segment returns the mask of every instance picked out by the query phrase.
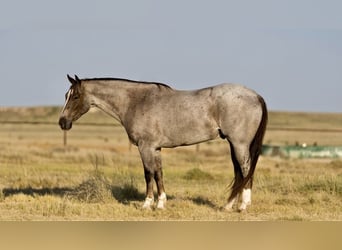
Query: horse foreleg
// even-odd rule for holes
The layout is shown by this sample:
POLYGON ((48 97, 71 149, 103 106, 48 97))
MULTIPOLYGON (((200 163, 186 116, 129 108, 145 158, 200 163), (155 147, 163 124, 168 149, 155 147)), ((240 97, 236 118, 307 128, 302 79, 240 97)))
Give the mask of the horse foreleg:
POLYGON ((164 209, 167 199, 166 194, 164 189, 163 180, 163 175, 161 167, 157 169, 154 177, 157 185, 158 193, 158 199, 157 208, 160 209, 164 209))
POLYGON ((155 149, 155 148, 139 146, 139 152, 140 152, 144 167, 145 178, 146 184, 146 198, 143 207, 144 208, 150 209, 153 204, 154 200, 153 187, 153 178, 156 182, 158 191, 158 199, 157 208, 162 209, 165 207, 166 200, 166 196, 163 183, 163 176, 162 171, 161 158, 160 149, 155 149))
POLYGON ((146 196, 145 201, 143 205, 143 208, 146 209, 150 209, 154 202, 153 187, 153 174, 149 169, 144 166, 144 170, 146 186, 146 196))

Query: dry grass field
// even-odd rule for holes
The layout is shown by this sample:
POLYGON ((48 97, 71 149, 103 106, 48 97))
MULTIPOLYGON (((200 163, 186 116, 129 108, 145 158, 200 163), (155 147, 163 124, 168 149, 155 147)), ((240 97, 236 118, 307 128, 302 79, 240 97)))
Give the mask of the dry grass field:
MULTIPOLYGON (((229 193, 227 187, 233 177, 233 171, 228 144, 221 139, 201 144, 199 148, 194 146, 162 150, 165 183, 168 199, 167 208, 161 211, 157 210, 147 211, 140 209, 144 198, 145 186, 141 161, 136 147, 130 147, 124 129, 119 126, 94 126, 81 124, 92 122, 110 124, 117 124, 113 119, 100 112, 92 112, 81 118, 68 133, 67 147, 63 145, 63 133, 57 125, 59 108, 54 107, 45 108, 0 108, 0 178, 0 220, 134 220, 234 220, 299 220, 342 220, 342 159, 289 159, 274 157, 261 157, 256 170, 253 193, 253 203, 246 213, 228 212, 222 210, 229 193), (37 121, 52 122, 52 124, 23 124, 3 123, 7 121, 37 121)), ((342 114, 318 114, 270 112, 269 128, 284 127, 293 128, 342 129, 342 114)), ((274 144, 315 143, 322 145, 342 145, 342 133, 337 131, 333 132, 304 132, 284 131, 271 129, 266 132, 265 142, 274 144)))

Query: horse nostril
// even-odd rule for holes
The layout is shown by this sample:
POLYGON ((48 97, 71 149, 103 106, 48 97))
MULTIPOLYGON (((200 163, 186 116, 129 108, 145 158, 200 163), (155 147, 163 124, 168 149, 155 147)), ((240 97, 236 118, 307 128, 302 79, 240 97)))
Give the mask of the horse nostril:
POLYGON ((65 117, 61 117, 59 120, 59 124, 61 128, 63 128, 66 122, 66 121, 65 117))
POLYGON ((59 124, 61 128, 61 129, 66 130, 67 130, 71 129, 72 125, 72 122, 68 121, 65 117, 61 117, 59 120, 59 124))

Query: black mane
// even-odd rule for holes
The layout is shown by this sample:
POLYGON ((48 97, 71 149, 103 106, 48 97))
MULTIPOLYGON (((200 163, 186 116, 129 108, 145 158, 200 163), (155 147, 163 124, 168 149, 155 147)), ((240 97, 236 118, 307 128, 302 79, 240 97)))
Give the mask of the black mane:
POLYGON ((140 81, 132 80, 121 78, 87 78, 85 79, 81 79, 81 81, 123 81, 133 83, 149 84, 153 84, 159 86, 157 87, 162 87, 160 86, 167 88, 172 89, 169 85, 162 83, 156 82, 140 81))

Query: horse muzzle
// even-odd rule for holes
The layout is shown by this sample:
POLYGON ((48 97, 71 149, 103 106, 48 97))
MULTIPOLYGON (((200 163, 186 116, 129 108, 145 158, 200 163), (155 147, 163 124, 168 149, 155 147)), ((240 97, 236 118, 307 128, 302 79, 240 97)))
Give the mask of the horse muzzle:
POLYGON ((72 121, 69 120, 64 117, 61 117, 59 120, 59 124, 62 130, 70 130, 72 127, 72 121))

